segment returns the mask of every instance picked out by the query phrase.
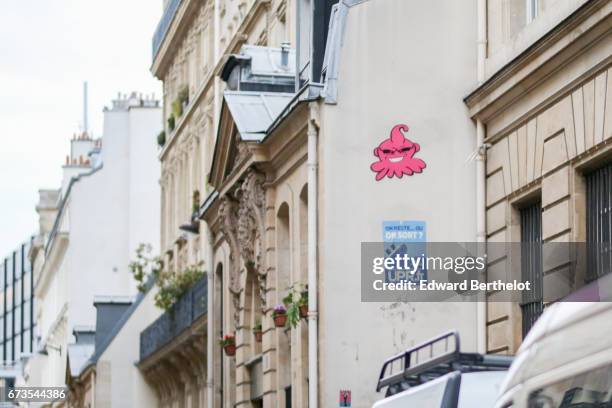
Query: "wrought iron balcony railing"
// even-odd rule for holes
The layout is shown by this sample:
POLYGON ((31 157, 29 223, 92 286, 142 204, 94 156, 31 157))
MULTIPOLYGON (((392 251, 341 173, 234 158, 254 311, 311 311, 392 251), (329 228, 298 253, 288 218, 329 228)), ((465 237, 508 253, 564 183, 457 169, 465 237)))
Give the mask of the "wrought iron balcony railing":
POLYGON ((171 24, 178 9, 182 2, 182 0, 170 0, 166 7, 164 11, 161 19, 157 26, 152 41, 152 56, 153 60, 155 59, 163 41, 171 24))
POLYGON ((181 333, 192 325, 192 323, 207 312, 207 278, 204 277, 193 285, 172 307, 172 308, 164 313, 155 321, 140 333, 140 361, 142 361, 167 344, 181 333))

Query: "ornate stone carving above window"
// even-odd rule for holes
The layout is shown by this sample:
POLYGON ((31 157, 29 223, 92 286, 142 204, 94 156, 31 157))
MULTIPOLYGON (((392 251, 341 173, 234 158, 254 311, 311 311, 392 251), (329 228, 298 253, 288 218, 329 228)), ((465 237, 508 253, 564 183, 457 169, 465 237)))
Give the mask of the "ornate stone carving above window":
POLYGON ((230 290, 235 297, 235 305, 241 291, 240 270, 243 264, 251 272, 257 275, 259 286, 259 293, 263 310, 266 306, 265 298, 266 282, 266 269, 264 261, 265 208, 266 204, 264 182, 265 184, 265 175, 249 167, 243 180, 231 196, 227 196, 222 199, 219 212, 221 219, 221 229, 230 247, 231 270, 230 275, 230 290))

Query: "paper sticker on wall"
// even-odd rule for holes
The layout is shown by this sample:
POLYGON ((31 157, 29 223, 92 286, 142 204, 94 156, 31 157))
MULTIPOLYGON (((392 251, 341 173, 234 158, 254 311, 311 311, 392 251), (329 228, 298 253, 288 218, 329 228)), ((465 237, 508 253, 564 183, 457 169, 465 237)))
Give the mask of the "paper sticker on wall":
POLYGON ((351 395, 351 391, 349 390, 340 390, 339 395, 339 407, 350 407, 352 406, 351 395))
POLYGON ((405 175, 410 176, 416 173, 421 173, 426 166, 424 161, 413 156, 420 150, 420 145, 409 140, 404 135, 409 129, 408 125, 400 124, 392 128, 389 138, 384 140, 378 147, 374 149, 374 155, 379 159, 369 167, 373 172, 377 173, 376 180, 379 181, 385 177, 391 178, 396 177, 401 178, 405 175))
MULTIPOLYGON (((405 254, 411 257, 424 257, 426 253, 426 246, 427 238, 425 221, 383 221, 383 237, 385 256, 393 258, 397 256, 403 257, 405 254)), ((417 282, 421 280, 427 280, 427 267, 423 262, 422 264, 409 266, 408 270, 390 269, 385 270, 385 282, 390 283, 392 282, 409 281, 417 282)))

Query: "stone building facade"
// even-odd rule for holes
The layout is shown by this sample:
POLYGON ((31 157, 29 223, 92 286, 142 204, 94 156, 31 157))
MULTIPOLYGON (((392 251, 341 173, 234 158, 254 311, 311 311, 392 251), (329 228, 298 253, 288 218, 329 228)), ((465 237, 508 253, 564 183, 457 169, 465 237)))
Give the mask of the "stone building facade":
MULTIPOLYGON (((204 70, 208 62, 182 49, 200 40, 197 15, 213 12, 213 69, 198 85, 189 84, 189 94, 180 117, 166 131, 166 141, 159 154, 162 162, 162 249, 166 262, 178 270, 203 259, 208 275, 208 297, 212 303, 205 315, 207 329, 193 325, 183 333, 202 336, 208 345, 205 360, 213 368, 206 380, 206 399, 215 406, 278 407, 335 406, 340 390, 352 390, 355 406, 369 406, 378 399, 374 385, 384 358, 450 328, 461 332, 466 349, 477 349, 477 307, 470 303, 381 305, 361 301, 359 296, 360 242, 379 241, 385 220, 417 220, 427 225, 430 240, 469 242, 476 236, 471 210, 474 206, 473 164, 465 165, 457 156, 467 157, 473 150, 474 129, 461 99, 475 82, 473 66, 476 10, 458 7, 451 0, 441 6, 393 0, 349 1, 219 2, 218 8, 207 2, 178 2, 171 20, 163 41, 154 52, 153 73, 164 81, 166 119, 192 71, 204 70), (407 121, 426 155, 428 170, 423 175, 378 181, 369 166, 377 159, 372 153, 395 126, 407 121), (308 283, 309 313, 294 326, 274 327, 273 310, 294 287, 304 289, 308 283), (400 73, 385 74, 388 60, 435 77, 447 97, 443 105, 423 80, 400 73), (430 47, 446 45, 452 27, 454 52, 434 68, 430 63, 430 47), (421 15, 434 15, 440 7, 449 7, 447 30, 422 25, 421 15), (223 335, 235 335, 236 356, 226 355, 217 343, 223 335), (263 326, 261 343, 252 331, 259 322, 263 326), (426 45, 417 39, 425 34, 431 41, 426 45), (462 317, 451 322, 443 318, 451 314, 462 317), (445 67, 452 63, 455 68, 451 77, 445 67), (452 205, 454 199, 466 204, 465 208, 452 205)), ((158 367, 157 375, 147 375, 162 397, 161 407, 180 402, 189 377, 186 365, 172 358, 183 347, 179 335, 138 364, 142 367, 158 367), (162 373, 171 374, 177 383, 169 390, 163 390, 162 373)))
MULTIPOLYGON (((486 233, 488 242, 517 242, 525 239, 525 231, 532 223, 541 242, 591 242, 587 201, 597 199, 591 196, 586 186, 589 177, 611 162, 612 112, 612 1, 514 1, 506 2, 488 1, 487 30, 486 81, 465 99, 473 119, 482 121, 486 129, 486 233), (536 216, 526 224, 525 213, 531 208, 536 216)), ((523 336, 546 305, 541 297, 530 302, 509 303, 490 301, 487 310, 487 348, 488 352, 515 353, 523 336)), ((543 284, 543 295, 551 290, 552 281, 568 273, 567 269, 556 264, 552 265, 544 259, 541 271, 536 279, 543 284)), ((559 294, 567 294, 585 284, 585 276, 568 276, 561 280, 568 282, 559 294)), ((610 240, 610 235, 595 237, 595 240, 610 240)), ((602 186, 610 190, 610 178, 602 186)))
POLYGON ((470 8, 454 1, 414 3, 401 0, 202 1, 169 1, 154 40, 153 73, 164 82, 166 137, 159 155, 162 163, 162 254, 176 272, 202 260, 208 273, 207 309, 178 334, 138 363, 166 406, 181 405, 230 407, 335 406, 340 389, 352 391, 354 406, 368 406, 381 397, 374 392, 379 367, 386 357, 449 329, 459 330, 465 349, 512 354, 520 344, 523 328, 535 319, 539 306, 488 301, 485 310, 470 302, 375 304, 360 299, 360 242, 380 241, 382 225, 389 221, 417 221, 426 226, 428 241, 472 242, 479 238, 473 208, 486 205, 486 237, 489 242, 521 241, 520 211, 540 202, 541 240, 583 240, 587 231, 578 214, 585 209, 582 176, 606 161, 609 135, 610 1, 488 1, 480 17, 475 3, 470 8), (396 125, 407 123, 411 141, 419 143, 424 170, 401 178, 391 173, 377 179, 370 166, 377 160, 372 153, 396 125), (276 328, 272 321, 273 310, 292 288, 308 285, 309 315, 294 327, 276 328), (476 165, 467 159, 478 151, 476 121, 486 129, 485 203, 478 203, 476 165), (477 85, 477 34, 480 24, 487 26, 483 84, 477 85), (191 367, 180 354, 185 346, 205 352, 206 370, 191 367), (224 335, 235 335, 236 355, 226 355, 217 341, 224 335), (194 384, 206 384, 205 396, 185 397, 194 384), (252 332, 258 322, 263 326, 261 343, 252 332), (432 60, 432 49, 449 50, 432 60), (171 373, 172 385, 159 380, 171 373))
MULTIPOLYGON (((151 69, 154 75, 163 81, 165 138, 160 147, 159 158, 161 162, 161 253, 166 267, 179 272, 190 266, 202 263, 208 273, 212 274, 212 260, 207 257, 208 246, 212 244, 196 216, 202 202, 213 192, 209 181, 225 84, 219 77, 228 57, 238 52, 243 44, 278 47, 283 43, 292 41, 295 2, 283 0, 248 0, 216 2, 212 0, 171 0, 164 3, 164 13, 153 38, 153 61, 151 69)), ((214 393, 219 400, 223 386, 207 377, 205 360, 198 361, 199 357, 206 354, 206 343, 217 342, 220 333, 207 333, 208 313, 186 318, 189 336, 178 332, 167 333, 163 321, 169 319, 166 313, 141 333, 141 358, 138 365, 157 392, 161 406, 173 406, 178 400, 190 407, 204 407, 209 393, 214 393), (152 336, 160 335, 159 329, 168 337, 158 348, 152 336), (165 380, 171 372, 173 381, 165 380), (143 354, 143 344, 147 351, 143 354)))

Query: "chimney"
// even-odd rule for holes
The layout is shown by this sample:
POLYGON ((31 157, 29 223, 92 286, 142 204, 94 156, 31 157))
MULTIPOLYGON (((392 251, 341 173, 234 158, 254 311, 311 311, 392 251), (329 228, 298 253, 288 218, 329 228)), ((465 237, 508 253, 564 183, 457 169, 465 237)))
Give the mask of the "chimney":
POLYGON ((95 340, 95 349, 97 350, 108 337, 111 334, 112 330, 132 304, 133 300, 129 297, 113 296, 109 297, 105 296, 102 297, 98 296, 94 298, 94 305, 97 311, 96 319, 95 340))
POLYGON ((289 60, 289 54, 290 44, 288 41, 284 41, 281 45, 281 65, 285 70, 288 66, 289 60))
POLYGON ((73 334, 76 340, 76 344, 93 344, 95 341, 95 328, 88 326, 75 326, 73 330, 73 334))

